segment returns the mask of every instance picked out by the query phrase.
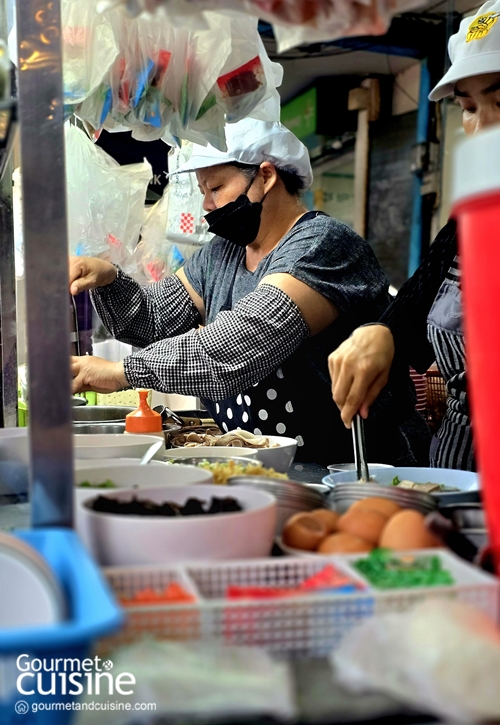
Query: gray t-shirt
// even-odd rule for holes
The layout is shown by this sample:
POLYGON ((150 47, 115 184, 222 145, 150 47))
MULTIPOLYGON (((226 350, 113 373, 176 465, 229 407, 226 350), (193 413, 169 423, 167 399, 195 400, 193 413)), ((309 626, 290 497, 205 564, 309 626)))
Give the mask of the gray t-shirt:
POLYGON ((265 276, 277 273, 288 273, 320 293, 333 302, 342 315, 334 325, 345 326, 347 316, 351 322, 351 330, 365 320, 367 313, 374 319, 385 309, 390 300, 387 290, 388 283, 378 263, 371 247, 348 227, 326 215, 314 212, 306 214, 268 255, 262 259, 255 272, 249 272, 245 265, 245 249, 218 237, 190 258, 184 268, 188 279, 197 293, 203 298, 207 314, 206 322, 210 323, 222 309, 232 308, 237 301, 254 290, 265 276))
MULTIPOLYGON (((308 285, 334 303, 340 314, 335 321, 321 333, 304 341, 294 353, 266 378, 240 394, 224 401, 204 401, 209 411, 224 430, 241 427, 259 434, 284 435, 296 438, 299 444, 297 460, 327 463, 353 461, 351 433, 342 424, 338 410, 332 399, 327 356, 361 324, 377 320, 389 303, 388 283, 370 246, 348 227, 324 214, 311 211, 302 217, 274 249, 263 258, 253 274, 246 269, 244 248, 217 237, 190 258, 184 268, 188 281, 205 302, 207 324, 212 323, 219 312, 233 308, 237 301, 253 291, 266 276, 277 273, 287 273, 308 285)), ((373 436, 367 431, 368 457, 379 462, 416 464, 408 450, 408 439, 398 430, 398 421, 412 414, 412 402, 407 389, 402 395, 383 394, 370 413, 369 429, 373 423, 373 436), (384 423, 384 439, 380 424, 384 423)))

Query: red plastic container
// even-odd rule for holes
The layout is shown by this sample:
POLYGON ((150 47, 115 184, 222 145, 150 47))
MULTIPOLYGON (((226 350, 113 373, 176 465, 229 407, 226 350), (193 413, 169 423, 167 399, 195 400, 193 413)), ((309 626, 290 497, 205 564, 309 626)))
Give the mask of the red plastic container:
POLYGON ((457 221, 460 258, 461 263, 468 378, 475 446, 491 545, 495 556, 497 574, 500 574, 500 129, 493 129, 466 140, 457 150, 455 158, 454 201, 453 214, 457 221))

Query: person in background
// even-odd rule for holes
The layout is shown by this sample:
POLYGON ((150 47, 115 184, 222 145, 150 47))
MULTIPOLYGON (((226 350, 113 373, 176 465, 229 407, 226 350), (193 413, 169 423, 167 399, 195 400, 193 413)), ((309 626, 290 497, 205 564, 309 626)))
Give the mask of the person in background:
MULTIPOLYGON (((353 460, 352 439, 330 397, 327 354, 359 325, 378 318, 389 304, 388 284, 370 246, 346 226, 320 212, 308 212, 301 200, 301 191, 312 183, 312 171, 307 148, 282 124, 249 119, 227 126, 227 152, 197 145, 181 172, 196 172, 213 241, 198 250, 175 275, 144 288, 113 265, 97 258, 73 258, 70 267, 70 290, 73 295, 90 288, 93 302, 105 326, 116 338, 143 349, 114 364, 91 356, 73 358, 74 391, 95 390, 108 393, 129 386, 199 396, 223 432, 240 427, 253 433, 291 437, 298 442, 297 460, 324 463, 353 460)), ((415 412, 407 368, 374 408, 373 423, 365 433, 371 460, 413 466, 426 460, 430 436, 424 420, 415 412)))
MULTIPOLYGON (((417 271, 402 287, 394 301, 381 317, 378 324, 358 328, 329 357, 333 397, 340 410, 344 425, 350 426, 354 414, 359 411, 365 419, 390 377, 395 361, 403 361, 423 374, 435 360, 447 386, 447 409, 440 428, 431 445, 430 466, 471 470, 476 468, 468 400, 460 282, 460 272, 455 223, 452 218, 438 235, 417 271)), ((449 39, 449 53, 452 65, 428 97, 435 102, 452 94, 462 110, 462 123, 465 133, 470 135, 500 121, 500 1, 484 3, 475 16, 462 20, 459 31, 449 39)))

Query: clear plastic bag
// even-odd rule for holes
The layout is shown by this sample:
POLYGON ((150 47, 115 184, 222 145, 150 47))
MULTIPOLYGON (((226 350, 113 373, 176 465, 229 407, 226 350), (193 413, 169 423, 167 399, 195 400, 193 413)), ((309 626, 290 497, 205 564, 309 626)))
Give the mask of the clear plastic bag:
POLYGON ((64 78, 64 92, 65 104, 73 105, 81 102, 99 87, 118 55, 119 48, 109 16, 96 14, 95 0, 65 0, 61 3, 62 43, 64 78))
POLYGON ((69 248, 71 254, 91 256, 106 254, 113 261, 131 271, 135 266, 134 255, 144 217, 144 209, 147 187, 153 173, 149 162, 121 166, 104 151, 93 143, 84 132, 68 122, 65 129, 69 248))
POLYGON ((164 192, 162 198, 153 206, 149 212, 141 232, 142 239, 140 243, 141 261, 141 266, 148 281, 156 282, 168 276, 172 271, 168 262, 168 258, 166 239, 166 232, 168 212, 169 192, 168 186, 164 192))
POLYGON ((199 247, 212 239, 213 235, 209 233, 204 217, 202 199, 193 174, 174 174, 175 170, 188 158, 191 152, 190 143, 184 143, 181 149, 172 149, 169 155, 170 180, 162 198, 150 211, 141 232, 142 239, 140 244, 142 269, 149 281, 157 281, 176 272, 199 247))
POLYGON ((281 82, 282 68, 270 62, 258 33, 257 18, 238 13, 196 12, 190 9, 190 22, 186 28, 145 14, 133 19, 114 7, 105 13, 114 33, 119 49, 119 55, 100 83, 78 108, 77 115, 93 129, 132 129, 133 136, 140 140, 165 139, 167 143, 178 144, 181 139, 203 144, 208 142, 221 149, 225 148, 224 126, 249 115, 259 106, 261 114, 269 114, 266 102, 272 97, 278 100, 273 106, 273 120, 279 120, 279 101, 276 89, 277 78, 281 82))
POLYGON ((426 599, 410 611, 386 614, 366 620, 347 634, 332 658, 339 681, 354 691, 377 690, 387 692, 402 701, 456 723, 497 722, 500 717, 500 691, 496 682, 500 665, 500 631, 496 623, 482 611, 462 602, 445 598, 426 599))
POLYGON ((204 218, 203 199, 198 187, 195 175, 190 173, 176 174, 176 170, 191 156, 192 150, 191 144, 185 142, 180 149, 174 147, 169 154, 169 205, 166 234, 168 242, 184 245, 200 246, 210 241, 214 237, 208 230, 208 226, 204 218))
MULTIPOLYGON (((421 0, 121 0, 131 12, 138 14, 145 11, 152 12, 165 8, 170 21, 174 23, 183 23, 186 27, 197 22, 197 14, 210 9, 235 11, 259 18, 272 24, 277 39, 279 52, 306 42, 330 41, 340 37, 359 35, 380 35, 387 31, 392 16, 423 4, 421 0)), ((102 0, 102 8, 116 5, 116 0, 102 0)))

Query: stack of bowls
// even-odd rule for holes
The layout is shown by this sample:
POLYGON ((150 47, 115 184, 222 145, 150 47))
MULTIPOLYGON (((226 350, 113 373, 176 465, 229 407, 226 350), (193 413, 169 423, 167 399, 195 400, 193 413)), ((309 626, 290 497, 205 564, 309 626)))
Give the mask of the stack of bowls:
POLYGON ((383 486, 377 483, 356 483, 338 483, 332 491, 329 497, 335 508, 340 513, 344 513, 355 502, 370 497, 374 497, 385 498, 393 501, 398 504, 403 508, 410 508, 415 509, 426 515, 435 509, 437 505, 436 499, 430 494, 412 489, 403 489, 395 487, 383 486))
POLYGON ((325 508, 325 497, 320 493, 297 482, 287 480, 273 479, 261 476, 235 476, 228 479, 228 485, 244 486, 246 488, 253 488, 270 493, 277 499, 277 522, 276 535, 279 536, 288 518, 296 513, 300 513, 320 508, 325 508))

